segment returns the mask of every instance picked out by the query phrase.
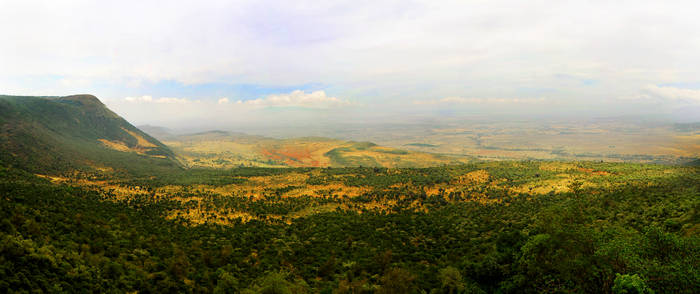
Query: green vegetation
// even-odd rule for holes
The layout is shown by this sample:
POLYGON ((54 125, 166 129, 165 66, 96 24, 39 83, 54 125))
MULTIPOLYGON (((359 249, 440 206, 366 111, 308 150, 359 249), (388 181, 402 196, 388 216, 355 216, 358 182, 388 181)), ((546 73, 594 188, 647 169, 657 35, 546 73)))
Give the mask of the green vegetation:
POLYGON ((349 156, 345 155, 345 153, 353 151, 350 147, 339 147, 341 148, 336 148, 324 154, 326 156, 331 160, 331 166, 337 167, 348 166, 353 166, 380 167, 381 165, 373 158, 369 156, 364 155, 356 156, 349 156))
MULTIPOLYGON (((269 165, 297 163, 321 166, 320 154, 328 157, 332 167, 203 169, 182 169, 169 149, 108 110, 92 95, 62 97, 0 97, 0 293, 58 292, 227 293, 695 293, 700 283, 700 169, 697 164, 678 166, 622 163, 534 161, 475 162, 420 168, 428 163, 455 163, 441 156, 392 149, 365 142, 343 142, 310 138, 262 146, 269 165)), ((204 156, 191 158, 192 162, 207 160, 225 167, 247 158, 204 156)), ((212 137, 228 139, 233 134, 216 132, 197 135, 208 143, 212 137)), ((197 145, 205 155, 218 148, 204 143, 197 145)), ((248 145, 230 145, 247 151, 248 145)), ((253 142, 260 138, 238 137, 253 142)))
POLYGON ((425 153, 412 152, 404 150, 380 147, 373 143, 367 142, 356 142, 349 146, 335 148, 323 154, 330 159, 330 166, 337 167, 422 167, 442 165, 452 163, 463 162, 455 158, 450 158, 438 155, 425 153))
POLYGON ((152 177, 114 179, 122 185, 146 187, 154 193, 166 185, 181 185, 184 189, 161 198, 143 191, 122 198, 107 190, 53 184, 15 168, 0 168, 0 239, 0 291, 95 292, 338 293, 489 293, 595 292, 612 293, 694 293, 700 283, 700 217, 700 172, 699 168, 607 163, 490 162, 421 169, 343 168, 193 170, 152 177), (357 197, 343 197, 342 192, 329 192, 324 196, 278 197, 303 187, 298 185, 266 190, 263 200, 236 194, 217 194, 194 185, 217 187, 245 185, 260 177, 284 179, 296 175, 309 175, 307 182, 368 188, 357 197), (580 180, 569 183, 570 192, 526 193, 511 191, 518 187, 557 180, 563 174, 580 180), (248 221, 232 218, 228 225, 214 220, 221 217, 211 213, 231 210, 244 211, 255 217, 248 221), (488 172, 488 178, 474 178, 457 190, 430 192, 431 187, 453 187, 461 177, 488 172), (200 210, 207 222, 197 223, 183 215, 172 218, 172 211, 200 210), (288 216, 321 207, 336 207, 292 218, 288 216), (177 201, 171 197, 201 197, 203 202, 177 201), (381 209, 364 206, 369 203, 386 203, 381 209), (476 201, 477 194, 489 201, 476 201))
POLYGON ((8 164, 39 173, 60 173, 76 169, 91 171, 101 168, 115 168, 121 171, 139 174, 149 174, 177 169, 178 165, 174 158, 174 154, 163 144, 142 132, 108 109, 92 95, 77 95, 64 97, 44 97, 0 96, 0 151, 0 160, 8 164), (113 144, 112 149, 105 144, 113 144), (114 150, 121 147, 123 151, 114 150))

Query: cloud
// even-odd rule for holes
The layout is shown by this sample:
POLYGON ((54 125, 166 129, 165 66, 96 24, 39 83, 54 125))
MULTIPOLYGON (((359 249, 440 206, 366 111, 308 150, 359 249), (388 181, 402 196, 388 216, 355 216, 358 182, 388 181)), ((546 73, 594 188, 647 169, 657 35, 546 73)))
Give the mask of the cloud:
POLYGON ((136 125, 149 124, 179 129, 203 130, 212 129, 235 129, 242 131, 248 128, 256 129, 262 127, 287 127, 297 124, 318 123, 322 124, 339 121, 346 121, 351 114, 365 111, 356 106, 362 105, 343 99, 327 95, 325 91, 311 91, 296 90, 269 95, 262 95, 253 100, 241 100, 237 98, 216 96, 208 99, 195 100, 190 98, 176 98, 164 97, 160 98, 149 95, 102 100, 110 109, 136 125))
POLYGON ((700 104, 700 90, 692 89, 680 88, 669 86, 648 85, 642 89, 642 93, 632 98, 636 100, 647 100, 663 102, 676 102, 696 104, 700 104))
POLYGON ((125 101, 131 103, 145 103, 168 104, 186 104, 194 102, 198 102, 198 100, 191 100, 183 98, 161 97, 163 98, 154 99, 152 96, 146 95, 138 97, 128 97, 124 98, 125 101))
MULTIPOLYGON (((123 97, 144 93, 159 97, 188 97, 229 111, 239 105, 325 107, 343 106, 341 101, 276 101, 265 96, 272 93, 288 93, 295 89, 317 90, 322 88, 302 86, 318 83, 337 97, 352 97, 354 102, 376 106, 370 112, 379 117, 404 107, 429 104, 522 105, 537 101, 491 98, 438 99, 447 96, 467 93, 476 97, 524 97, 555 96, 562 110, 579 113, 583 104, 592 115, 605 109, 597 106, 615 97, 639 93, 646 84, 697 82, 700 75, 700 23, 696 11, 700 10, 700 2, 688 0, 670 1, 426 1, 362 1, 338 0, 317 2, 252 0, 170 1, 167 6, 157 1, 2 1, 0 12, 0 35, 12 41, 0 47, 0 89, 6 94, 68 95, 74 93, 87 93, 124 102, 123 97), (252 93, 221 84, 253 85, 276 90, 252 93), (222 97, 229 97, 229 103, 215 104, 222 97), (552 89, 545 94, 528 89, 552 89), (261 99, 236 101, 241 97, 261 99)), ((697 100, 687 93, 668 93, 668 88, 644 90, 644 95, 670 104, 697 100), (675 100, 657 97, 684 97, 675 100)), ((185 103, 179 100, 134 97, 129 105, 142 106, 185 103)), ((651 112, 660 108, 646 105, 651 112)), ((159 119, 150 112, 148 118, 159 119)))
POLYGON ((301 90, 295 90, 290 93, 284 94, 276 94, 252 100, 239 100, 235 103, 244 105, 264 107, 294 107, 317 108, 328 108, 355 105, 352 102, 334 97, 330 97, 326 95, 325 91, 315 91, 308 93, 301 90))
MULTIPOLYGON (((301 90, 295 90, 289 93, 274 94, 251 100, 240 100, 232 101, 227 97, 223 97, 217 100, 207 100, 203 101, 184 98, 163 97, 159 98, 154 98, 150 95, 139 96, 135 97, 125 97, 121 102, 128 104, 162 104, 185 105, 195 103, 201 104, 204 107, 213 108, 219 108, 225 105, 228 110, 230 107, 239 108, 248 108, 253 107, 257 108, 276 107, 288 107, 317 108, 319 109, 358 105, 350 101, 328 96, 323 90, 308 92, 301 90)), ((113 101, 118 103, 120 101, 113 101)))
MULTIPOLYGON (((697 1, 645 1, 644 5, 622 1, 549 2, 477 1, 377 1, 369 5, 358 5, 353 1, 326 1, 312 5, 288 1, 215 1, 204 3, 193 1, 173 1, 166 8, 157 1, 124 0, 117 3, 85 1, 58 3, 27 0, 4 3, 0 15, 0 34, 15 41, 0 48, 2 69, 15 75, 59 75, 83 77, 90 80, 123 78, 149 81, 172 80, 187 83, 200 83, 236 80, 241 83, 285 85, 313 82, 354 84, 360 83, 399 89, 417 82, 428 84, 442 83, 473 84, 498 78, 494 83, 516 87, 526 84, 536 87, 553 83, 552 73, 561 73, 598 80, 617 78, 631 80, 676 72, 692 76, 697 73, 700 22, 694 12, 699 9, 697 1), (406 81, 395 86, 394 80, 406 81)), ((478 83, 483 87, 490 83, 478 83)))
POLYGON ((545 102, 547 100, 544 98, 474 98, 452 97, 446 97, 441 99, 425 100, 420 100, 414 101, 414 104, 419 105, 437 105, 444 104, 448 105, 461 104, 537 104, 545 102))

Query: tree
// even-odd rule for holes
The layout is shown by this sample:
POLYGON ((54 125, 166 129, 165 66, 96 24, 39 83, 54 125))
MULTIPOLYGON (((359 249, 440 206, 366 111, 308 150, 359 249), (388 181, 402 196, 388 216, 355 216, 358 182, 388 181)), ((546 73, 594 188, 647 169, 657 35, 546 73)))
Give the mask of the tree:
POLYGON ((618 294, 654 294, 654 291, 648 287, 645 283, 643 279, 636 274, 631 275, 627 274, 621 274, 617 273, 612 289, 613 293, 618 294))
POLYGON ((260 278, 250 287, 241 293, 272 294, 294 294, 307 293, 309 292, 308 285, 302 280, 296 280, 293 282, 288 281, 288 273, 283 271, 271 272, 260 278))
POLYGON ((442 289, 446 291, 451 294, 454 293, 458 293, 464 290, 465 287, 462 276, 458 269, 453 267, 449 266, 444 268, 439 271, 439 277, 441 284, 442 289))
POLYGON ((219 274, 216 286, 213 292, 217 294, 236 293, 236 289, 238 289, 238 280, 230 273, 226 271, 221 270, 219 274))
POLYGON ((411 293, 414 289, 414 283, 415 277, 412 273, 407 270, 400 268, 394 268, 387 271, 381 278, 382 284, 381 288, 378 291, 378 293, 383 294, 391 294, 395 293, 398 294, 411 293))

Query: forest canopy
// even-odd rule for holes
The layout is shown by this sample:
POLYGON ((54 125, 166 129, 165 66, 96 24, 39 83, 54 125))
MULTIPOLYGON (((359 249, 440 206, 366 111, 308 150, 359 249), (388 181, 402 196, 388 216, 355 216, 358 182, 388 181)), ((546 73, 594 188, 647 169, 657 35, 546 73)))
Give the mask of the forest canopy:
POLYGON ((106 292, 327 293, 514 293, 571 292, 640 293, 694 293, 700 283, 700 245, 698 217, 700 178, 697 168, 614 163, 490 162, 421 169, 345 168, 194 170, 159 177, 110 179, 109 184, 89 185, 90 179, 105 180, 88 174, 72 181, 40 177, 9 167, 0 168, 1 221, 0 230, 0 292, 106 292), (268 188, 247 191, 246 185, 258 185, 265 180, 268 188), (315 185, 342 187, 336 190, 312 190, 315 185), (542 190, 557 183, 567 183, 560 189, 542 190), (172 197, 161 197, 166 190, 172 197))

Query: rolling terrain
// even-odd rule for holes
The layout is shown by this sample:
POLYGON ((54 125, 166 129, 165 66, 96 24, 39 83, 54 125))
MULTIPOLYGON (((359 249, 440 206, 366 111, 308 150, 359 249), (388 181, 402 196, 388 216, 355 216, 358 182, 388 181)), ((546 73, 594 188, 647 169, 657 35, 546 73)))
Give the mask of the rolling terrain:
MULTIPOLYGON (((504 119, 483 118, 461 119, 447 117, 428 120, 417 118, 413 121, 397 118, 396 122, 380 124, 349 123, 329 126, 325 129, 315 131, 313 135, 345 138, 351 140, 366 140, 384 146, 412 151, 425 152, 460 157, 464 156, 485 160, 602 160, 608 162, 628 162, 674 164, 683 164, 700 157, 700 126, 696 123, 675 123, 634 118, 561 119, 504 119)), ((295 129, 259 129, 256 133, 274 136, 295 136, 299 131, 295 129)))
MULTIPOLYGON (((680 165, 586 161, 496 160, 486 161, 390 148, 370 143, 314 137, 279 139, 218 131, 176 136, 165 129, 148 127, 153 137, 132 126, 89 94, 63 97, 0 97, 0 292, 233 293, 648 293, 696 293, 700 278, 700 169, 697 160, 680 165)), ((422 149, 440 148, 444 143, 411 140, 403 146, 422 149)))
POLYGON ((247 166, 260 167, 355 167, 359 166, 376 167, 425 167, 464 162, 468 161, 467 156, 457 157, 450 157, 415 151, 409 151, 379 146, 370 142, 358 142, 316 137, 310 137, 286 139, 280 139, 219 131, 213 131, 193 134, 179 135, 174 135, 161 128, 150 127, 146 126, 145 131, 153 131, 152 135, 160 140, 174 151, 177 156, 187 167, 228 168, 247 166))

